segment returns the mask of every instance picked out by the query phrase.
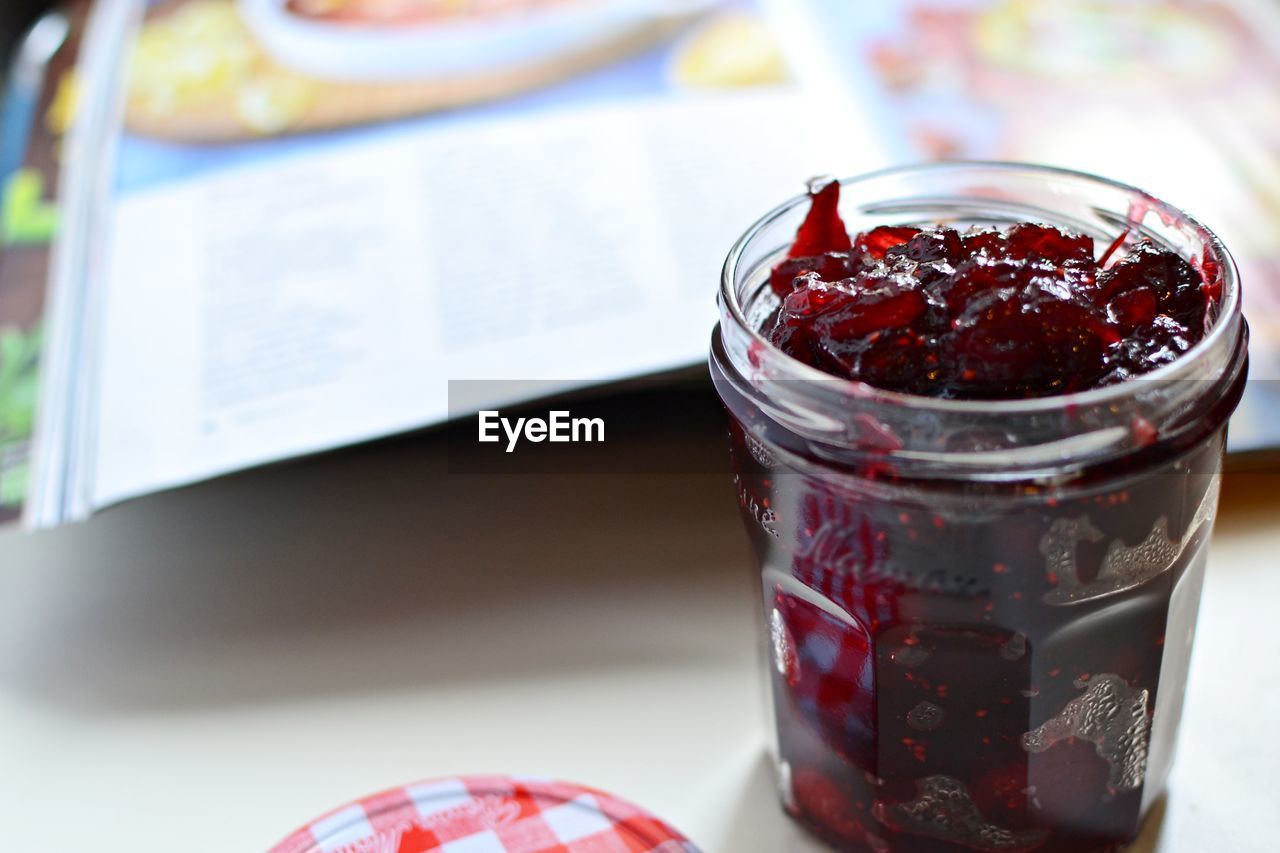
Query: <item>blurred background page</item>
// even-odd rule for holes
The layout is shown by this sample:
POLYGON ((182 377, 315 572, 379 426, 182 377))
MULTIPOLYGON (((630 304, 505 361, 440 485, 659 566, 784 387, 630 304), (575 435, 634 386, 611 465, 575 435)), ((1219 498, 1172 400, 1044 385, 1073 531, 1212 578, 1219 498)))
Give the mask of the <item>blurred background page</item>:
POLYGON ((4 35, 5 58, 10 57, 0 117, 0 525, 19 518, 30 483, 47 288, 49 284, 52 243, 56 235, 60 141, 73 98, 74 75, 69 72, 77 52, 85 3, 70 4, 65 13, 49 13, 23 34, 25 25, 40 15, 40 0, 20 0, 3 8, 13 18, 0 16, 0 35, 4 35))
POLYGON ((1251 385, 1230 429, 1233 453, 1275 447, 1280 441, 1280 306, 1280 4, 1263 0, 907 0, 895 3, 855 4, 839 0, 806 0, 821 19, 848 86, 873 110, 871 123, 882 130, 895 160, 958 158, 1022 160, 1079 169, 1135 185, 1192 213, 1221 236, 1240 264, 1251 331, 1251 385))

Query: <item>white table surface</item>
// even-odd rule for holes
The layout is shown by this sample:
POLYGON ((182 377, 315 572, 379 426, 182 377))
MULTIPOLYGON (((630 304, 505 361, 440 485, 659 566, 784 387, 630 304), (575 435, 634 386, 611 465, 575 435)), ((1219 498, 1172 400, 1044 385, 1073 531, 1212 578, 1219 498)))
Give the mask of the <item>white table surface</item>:
MULTIPOLYGON (((764 754, 764 705, 757 671, 752 583, 730 484, 721 475, 464 476, 445 473, 443 441, 422 437, 260 471, 113 509, 84 525, 36 536, 0 533, 0 849, 18 851, 261 851, 296 827, 355 796, 425 777, 468 772, 519 772, 560 777, 600 787, 644 804, 680 827, 709 853, 814 851, 778 810, 764 754)), ((1271 851, 1280 843, 1280 477, 1242 474, 1228 480, 1205 593, 1179 754, 1167 803, 1135 849, 1180 853, 1271 851)))

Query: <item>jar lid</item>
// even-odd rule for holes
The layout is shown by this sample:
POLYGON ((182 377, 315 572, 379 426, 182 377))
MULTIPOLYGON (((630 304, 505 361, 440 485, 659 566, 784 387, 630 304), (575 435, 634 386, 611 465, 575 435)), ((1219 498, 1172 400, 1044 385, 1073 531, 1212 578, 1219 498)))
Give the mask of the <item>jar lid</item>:
POLYGON ((676 831, 644 810, 597 790, 555 781, 509 776, 475 776, 424 781, 376 794, 331 811, 302 828, 271 849, 270 853, 573 853, 577 851, 615 850, 627 853, 700 853, 695 846, 676 831))

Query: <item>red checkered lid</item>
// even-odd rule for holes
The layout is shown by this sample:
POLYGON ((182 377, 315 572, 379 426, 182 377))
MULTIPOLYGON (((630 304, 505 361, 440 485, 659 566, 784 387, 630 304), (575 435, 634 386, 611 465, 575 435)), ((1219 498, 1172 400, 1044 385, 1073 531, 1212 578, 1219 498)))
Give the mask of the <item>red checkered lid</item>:
POLYGON ((376 794, 323 815, 276 846, 269 853, 699 853, 691 842, 651 814, 601 791, 549 780, 503 776, 483 776, 425 781, 376 794))

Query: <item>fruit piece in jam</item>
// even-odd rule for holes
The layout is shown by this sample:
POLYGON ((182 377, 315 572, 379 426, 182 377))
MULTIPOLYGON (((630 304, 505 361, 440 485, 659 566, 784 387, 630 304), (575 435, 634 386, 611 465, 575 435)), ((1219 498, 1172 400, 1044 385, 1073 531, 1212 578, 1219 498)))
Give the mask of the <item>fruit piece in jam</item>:
POLYGON ((946 226, 882 226, 850 237, 838 212, 839 184, 833 181, 812 191, 812 207, 786 259, 773 268, 770 284, 782 302, 765 331, 771 342, 796 359, 831 374, 892 391, 943 398, 1014 399, 1078 392, 1126 380, 1176 360, 1204 336, 1210 293, 1202 274, 1179 255, 1142 239, 1122 257, 1100 265, 1092 238, 1045 225, 1021 222, 1004 229, 957 230, 946 226))

